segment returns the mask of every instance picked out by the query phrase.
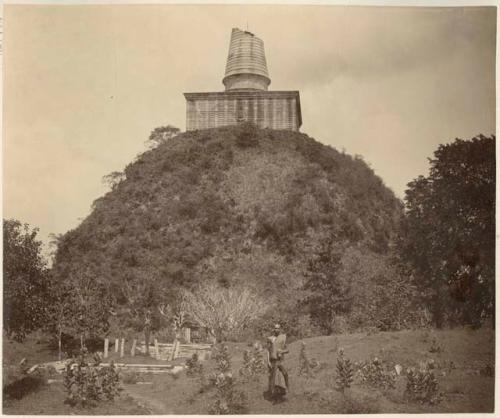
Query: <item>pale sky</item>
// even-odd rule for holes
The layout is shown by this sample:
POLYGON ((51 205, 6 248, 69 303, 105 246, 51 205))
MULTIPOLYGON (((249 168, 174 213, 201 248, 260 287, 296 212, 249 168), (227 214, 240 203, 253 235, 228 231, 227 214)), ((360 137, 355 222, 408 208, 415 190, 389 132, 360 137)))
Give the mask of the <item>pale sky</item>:
POLYGON ((100 179, 109 172, 122 170, 137 154, 145 150, 144 142, 155 127, 170 124, 185 130, 185 92, 221 91, 231 27, 248 28, 264 41, 271 82, 270 90, 300 90, 303 124, 301 130, 321 142, 354 155, 360 153, 387 185, 402 199, 407 182, 428 171, 428 161, 439 144, 480 134, 495 134, 495 70, 496 8, 408 8, 324 6, 264 6, 128 5, 34 6, 8 5, 4 7, 4 146, 3 217, 16 218, 40 228, 40 237, 46 240, 50 233, 63 233, 77 226, 89 213, 92 202, 107 191, 100 179))

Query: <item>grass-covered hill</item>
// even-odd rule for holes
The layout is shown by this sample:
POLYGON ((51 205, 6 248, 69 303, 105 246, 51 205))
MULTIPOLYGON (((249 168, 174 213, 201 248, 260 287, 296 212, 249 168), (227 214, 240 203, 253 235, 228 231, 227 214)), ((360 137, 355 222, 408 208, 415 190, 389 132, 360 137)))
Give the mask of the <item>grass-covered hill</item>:
POLYGON ((91 273, 110 286, 120 286, 124 279, 161 280, 167 288, 189 287, 203 280, 216 280, 225 285, 243 283, 285 301, 296 300, 308 263, 329 239, 345 251, 360 257, 384 257, 392 244, 402 212, 402 204, 374 173, 361 158, 351 156, 324 145, 302 133, 261 129, 247 125, 238 126, 183 133, 141 155, 126 167, 122 177, 107 194, 94 202, 91 214, 75 229, 65 234, 60 241, 54 264, 54 272, 62 278, 86 271, 91 273))

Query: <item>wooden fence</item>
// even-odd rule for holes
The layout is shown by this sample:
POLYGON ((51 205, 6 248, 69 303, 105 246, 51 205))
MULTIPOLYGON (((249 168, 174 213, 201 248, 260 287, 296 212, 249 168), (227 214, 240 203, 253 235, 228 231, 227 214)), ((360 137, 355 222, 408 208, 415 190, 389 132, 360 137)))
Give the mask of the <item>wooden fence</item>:
MULTIPOLYGON (((196 353, 201 361, 210 358, 212 344, 205 344, 181 343, 177 340, 172 343, 161 343, 154 339, 154 344, 149 346, 149 350, 150 356, 158 360, 167 361, 171 361, 180 358, 189 358, 196 353)), ((146 355, 146 346, 144 341, 138 344, 137 339, 128 342, 123 338, 120 339, 115 339, 115 353, 120 352, 120 358, 125 357, 125 345, 130 346, 130 355, 133 356, 138 352, 146 355)), ((109 358, 109 339, 105 338, 104 345, 103 358, 109 358)), ((190 330, 187 331, 183 330, 183 335, 185 340, 190 341, 190 330)))

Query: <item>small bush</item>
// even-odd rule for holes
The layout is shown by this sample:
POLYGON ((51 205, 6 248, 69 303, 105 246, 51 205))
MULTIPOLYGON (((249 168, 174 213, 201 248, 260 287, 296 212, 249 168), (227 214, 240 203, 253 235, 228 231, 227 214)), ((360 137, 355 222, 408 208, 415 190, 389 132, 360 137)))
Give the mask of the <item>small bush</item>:
MULTIPOLYGON (((216 372, 209 377, 209 386, 215 387, 216 391, 214 396, 214 400, 209 409, 209 414, 242 414, 247 412, 247 402, 246 395, 241 391, 236 388, 236 383, 231 372, 231 359, 227 345, 220 345, 215 348, 214 358, 216 362, 216 372)), ((202 391, 206 388, 202 385, 202 391)), ((201 380, 203 384, 204 379, 201 380)))
POLYGON ((216 370, 221 373, 227 372, 231 370, 231 360, 228 347, 222 344, 214 347, 213 358, 216 363, 216 370))
POLYGON ((429 341, 430 335, 429 331, 427 330, 421 330, 419 334, 419 341, 424 342, 422 343, 427 343, 429 341))
POLYGON ((367 332, 366 330, 368 336, 375 335, 379 333, 380 332, 379 328, 372 326, 371 326, 367 328, 367 332))
POLYGON ((298 374, 303 376, 310 377, 314 375, 316 371, 318 371, 319 367, 319 363, 314 359, 310 360, 307 354, 306 345, 303 341, 301 345, 301 350, 299 354, 299 370, 298 374))
POLYGON ((350 388, 351 384, 353 383, 354 377, 354 371, 352 362, 348 359, 344 358, 343 350, 339 350, 339 356, 337 360, 337 376, 336 378, 337 390, 344 393, 346 389, 350 388))
POLYGON ((215 400, 209 410, 209 414, 223 415, 244 414, 248 411, 246 395, 241 391, 236 389, 235 382, 230 372, 219 373, 215 376, 215 380, 214 384, 216 389, 215 400))
POLYGON ((243 366, 239 372, 242 377, 246 380, 254 380, 258 379, 260 375, 264 373, 266 368, 264 362, 261 346, 255 345, 251 350, 245 350, 244 353, 243 366))
POLYGON ((374 388, 387 389, 391 389, 395 388, 395 382, 396 376, 394 372, 388 370, 383 361, 375 357, 372 361, 366 362, 362 362, 358 367, 358 374, 360 377, 362 382, 367 385, 374 388))
POLYGON ((200 363, 198 354, 194 353, 191 358, 187 360, 185 364, 186 366, 186 373, 188 377, 194 377, 199 376, 203 374, 203 365, 200 363))
POLYGON ((20 399, 29 394, 36 391, 44 385, 45 385, 46 381, 43 377, 35 375, 36 376, 27 375, 3 387, 3 395, 5 399, 20 399))
POLYGON ((95 406, 99 402, 103 400, 111 401, 117 396, 121 390, 119 383, 119 375, 112 362, 110 366, 104 367, 100 367, 100 360, 98 356, 95 356, 92 363, 88 362, 84 350, 80 355, 77 361, 72 361, 67 363, 63 381, 66 392, 66 398, 64 402, 72 406, 87 407, 95 406))
POLYGON ((432 353, 440 353, 443 351, 441 346, 440 346, 435 338, 433 338, 432 342, 431 340, 431 345, 429 349, 429 352, 432 353))
POLYGON ((438 390, 438 382, 433 372, 428 369, 422 369, 417 371, 413 369, 409 369, 407 372, 407 381, 405 394, 410 400, 422 403, 435 404, 439 403, 441 399, 438 390))

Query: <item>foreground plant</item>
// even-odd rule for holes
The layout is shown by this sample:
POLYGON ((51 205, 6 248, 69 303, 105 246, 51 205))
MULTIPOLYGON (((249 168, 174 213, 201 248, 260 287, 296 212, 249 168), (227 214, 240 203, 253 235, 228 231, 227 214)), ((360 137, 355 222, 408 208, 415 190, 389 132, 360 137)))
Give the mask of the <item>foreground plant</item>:
POLYGON ((391 389, 395 388, 395 382, 396 376, 394 372, 388 370, 385 366, 384 362, 376 357, 372 360, 367 362, 362 362, 359 366, 358 373, 363 383, 371 387, 383 389, 391 389))
POLYGON ((227 345, 222 345, 215 348, 214 358, 216 362, 216 372, 209 377, 210 384, 216 389, 214 400, 209 409, 209 414, 239 414, 246 413, 247 409, 247 399, 244 393, 236 388, 236 381, 231 372, 231 359, 227 345))
POLYGON ((407 384, 405 393, 410 400, 417 402, 431 404, 435 404, 440 403, 441 397, 438 391, 438 383, 433 371, 426 368, 418 370, 412 369, 408 369, 407 374, 407 384))
POLYGON ((298 374, 303 376, 310 377, 317 371, 319 365, 317 361, 313 359, 309 359, 306 348, 306 345, 303 341, 301 345, 301 350, 299 354, 299 370, 298 374))
POLYGON ((235 381, 230 371, 225 373, 218 373, 215 377, 214 384, 216 391, 214 399, 215 399, 209 410, 210 414, 222 415, 235 414, 242 414, 247 412, 247 400, 246 396, 242 391, 237 389, 235 381))
POLYGON ((265 371, 265 366, 263 357, 262 350, 258 345, 254 345, 252 349, 244 351, 243 366, 239 372, 242 377, 246 380, 254 380, 259 378, 265 371))
POLYGON ((227 345, 222 344, 214 347, 213 357, 216 363, 216 368, 218 372, 224 373, 231 370, 231 359, 227 345))
POLYGON ((344 395, 345 389, 351 388, 354 378, 354 370, 352 362, 348 359, 344 357, 344 353, 342 349, 339 352, 339 356, 337 360, 337 379, 336 377, 337 389, 344 395))
POLYGON ((188 377, 194 377, 199 376, 203 374, 203 365, 200 363, 198 354, 194 353, 191 358, 187 360, 185 364, 186 366, 186 373, 188 377))
POLYGON ((72 361, 67 364, 63 382, 66 392, 66 398, 64 402, 72 406, 87 407, 95 406, 99 402, 105 400, 112 401, 118 396, 121 390, 119 375, 113 363, 109 366, 104 367, 100 366, 100 359, 96 356, 91 363, 87 361, 85 351, 82 351, 76 362, 72 361))

